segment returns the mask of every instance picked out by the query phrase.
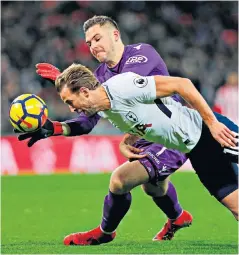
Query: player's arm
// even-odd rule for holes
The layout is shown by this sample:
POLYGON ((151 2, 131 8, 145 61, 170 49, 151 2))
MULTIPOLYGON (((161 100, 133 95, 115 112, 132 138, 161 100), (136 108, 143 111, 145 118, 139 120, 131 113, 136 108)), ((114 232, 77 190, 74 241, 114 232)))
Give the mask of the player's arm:
POLYGON ((121 141, 119 145, 119 149, 122 155, 129 159, 134 158, 141 158, 141 156, 137 154, 141 152, 144 150, 136 149, 138 148, 132 146, 136 141, 140 139, 140 138, 135 136, 131 134, 126 134, 121 141))
POLYGON ((67 120, 63 123, 66 124, 69 128, 69 133, 65 135, 70 136, 76 136, 90 133, 97 123, 99 121, 100 117, 98 114, 96 114, 92 116, 87 116, 83 113, 81 113, 78 117, 68 120, 67 120))
POLYGON ((132 146, 132 145, 140 138, 134 135, 129 134, 125 134, 119 145, 120 152, 127 158, 129 159, 142 158, 146 156, 147 155, 143 154, 139 155, 140 152, 143 152, 143 149, 139 149, 132 146))
POLYGON ((199 112, 206 125, 208 126, 214 138, 223 146, 235 146, 234 139, 234 135, 232 131, 228 129, 225 125, 219 122, 216 118, 213 112, 207 103, 198 91, 190 80, 186 78, 176 77, 154 76, 155 81, 156 93, 156 97, 159 98, 166 97, 176 93, 180 95, 199 112))
POLYGON ((76 118, 75 119, 67 120, 64 122, 52 121, 48 118, 47 120, 43 127, 36 131, 29 133, 20 134, 17 138, 21 141, 24 140, 29 139, 27 143, 28 147, 30 147, 34 145, 37 141, 53 136, 57 136, 61 135, 68 136, 75 136, 87 134, 92 130, 97 123, 100 117, 100 116, 96 114, 93 116, 89 117, 83 116, 85 115, 80 115, 76 118))

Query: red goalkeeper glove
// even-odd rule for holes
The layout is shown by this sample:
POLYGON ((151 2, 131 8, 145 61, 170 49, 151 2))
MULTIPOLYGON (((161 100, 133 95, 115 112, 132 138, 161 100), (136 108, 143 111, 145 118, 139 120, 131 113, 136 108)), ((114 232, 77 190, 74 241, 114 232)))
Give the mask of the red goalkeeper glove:
POLYGON ((45 79, 49 80, 50 82, 54 83, 54 82, 59 75, 61 74, 60 70, 56 67, 48 63, 40 63, 36 64, 37 71, 35 72, 45 79))

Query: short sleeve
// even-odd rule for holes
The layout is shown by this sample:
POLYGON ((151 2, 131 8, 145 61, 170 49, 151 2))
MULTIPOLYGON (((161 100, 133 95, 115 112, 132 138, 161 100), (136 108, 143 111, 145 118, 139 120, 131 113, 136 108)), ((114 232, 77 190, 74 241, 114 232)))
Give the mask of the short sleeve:
POLYGON ((133 80, 133 88, 134 88, 131 95, 133 99, 141 103, 152 103, 156 98, 156 92, 155 81, 154 76, 141 76, 137 75, 133 80))
POLYGON ((141 76, 137 74, 130 72, 126 73, 125 73, 117 75, 112 78, 105 83, 107 86, 107 90, 110 98, 114 99, 115 97, 118 100, 122 101, 126 101, 130 104, 134 104, 138 102, 143 103, 152 103, 156 98, 156 92, 155 81, 154 76, 141 76))

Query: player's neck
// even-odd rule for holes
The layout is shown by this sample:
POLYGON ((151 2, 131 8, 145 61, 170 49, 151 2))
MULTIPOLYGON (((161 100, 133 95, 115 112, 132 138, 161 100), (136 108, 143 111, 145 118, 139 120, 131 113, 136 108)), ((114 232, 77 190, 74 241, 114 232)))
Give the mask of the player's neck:
POLYGON ((109 97, 107 93, 103 87, 101 86, 95 90, 94 93, 95 93, 93 106, 96 110, 97 112, 102 111, 109 110, 111 107, 111 105, 109 97))
POLYGON ((110 60, 106 62, 107 66, 110 68, 114 68, 120 61, 123 55, 124 51, 124 47, 125 47, 123 43, 121 42, 119 42, 119 43, 115 49, 115 51, 113 55, 110 60))

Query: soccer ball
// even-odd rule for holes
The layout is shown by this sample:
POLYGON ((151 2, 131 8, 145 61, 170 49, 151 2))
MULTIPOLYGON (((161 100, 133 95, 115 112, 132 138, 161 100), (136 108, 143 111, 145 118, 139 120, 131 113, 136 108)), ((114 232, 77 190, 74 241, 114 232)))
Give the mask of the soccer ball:
POLYGON ((14 128, 20 132, 32 132, 37 130, 42 127, 45 123, 47 119, 48 115, 48 110, 47 106, 43 100, 39 97, 33 94, 23 94, 14 99, 10 106, 9 114, 9 118, 11 123, 14 128))

